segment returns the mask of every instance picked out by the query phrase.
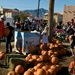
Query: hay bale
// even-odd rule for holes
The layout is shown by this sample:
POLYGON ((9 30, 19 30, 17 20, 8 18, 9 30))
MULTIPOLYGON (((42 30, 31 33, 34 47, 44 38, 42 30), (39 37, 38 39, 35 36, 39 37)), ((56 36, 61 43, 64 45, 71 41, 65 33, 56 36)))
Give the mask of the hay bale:
POLYGON ((26 71, 27 69, 27 63, 24 58, 10 58, 9 63, 9 69, 14 71, 16 66, 18 65, 22 65, 26 71))
POLYGON ((7 65, 8 66, 10 58, 25 58, 26 56, 19 54, 6 54, 5 57, 5 65, 7 65))

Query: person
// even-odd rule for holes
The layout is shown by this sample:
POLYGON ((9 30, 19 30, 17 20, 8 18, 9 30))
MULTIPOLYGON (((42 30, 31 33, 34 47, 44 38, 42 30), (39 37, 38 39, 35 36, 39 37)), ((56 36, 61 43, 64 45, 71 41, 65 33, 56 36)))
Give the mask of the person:
POLYGON ((15 24, 16 26, 16 28, 20 29, 21 26, 20 21, 18 18, 15 24))
POLYGON ((75 54, 74 52, 74 56, 72 61, 70 62, 68 70, 71 75, 75 75, 75 54))
POLYGON ((9 28, 10 32, 8 36, 6 36, 6 53, 9 53, 8 47, 10 47, 10 54, 12 52, 12 48, 11 43, 12 38, 14 29, 12 26, 11 27, 9 22, 6 23, 8 30, 9 28))
POLYGON ((62 29, 61 22, 58 22, 57 27, 56 25, 56 29, 62 29))
POLYGON ((24 28, 25 31, 30 31, 30 24, 29 26, 28 21, 25 21, 24 28))
POLYGON ((69 37, 70 47, 70 51, 71 49, 72 56, 74 56, 74 49, 73 51, 75 44, 75 35, 74 31, 72 31, 69 37))
POLYGON ((42 38, 41 42, 45 45, 47 45, 48 41, 48 33, 44 30, 41 34, 42 38))
POLYGON ((5 15, 1 15, 0 22, 0 38, 3 37, 3 33, 4 27, 4 21, 6 20, 6 16, 5 15))

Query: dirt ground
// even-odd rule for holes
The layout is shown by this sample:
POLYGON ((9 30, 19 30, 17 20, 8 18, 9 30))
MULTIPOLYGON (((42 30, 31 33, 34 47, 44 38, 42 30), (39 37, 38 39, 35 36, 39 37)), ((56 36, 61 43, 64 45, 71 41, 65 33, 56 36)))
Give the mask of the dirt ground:
MULTIPOLYGON (((69 43, 62 43, 67 50, 67 54, 63 56, 62 55, 59 59, 60 64, 62 64, 62 71, 57 74, 58 75, 69 75, 68 72, 68 68, 69 64, 73 59, 70 57, 71 55, 69 48, 69 43)), ((9 70, 9 68, 4 64, 4 60, 0 60, 0 75, 7 75, 7 74, 9 70)), ((5 42, 4 42, 0 44, 0 50, 4 51, 4 53, 6 49, 5 48, 5 42)), ((13 46, 13 41, 12 44, 13 46)))

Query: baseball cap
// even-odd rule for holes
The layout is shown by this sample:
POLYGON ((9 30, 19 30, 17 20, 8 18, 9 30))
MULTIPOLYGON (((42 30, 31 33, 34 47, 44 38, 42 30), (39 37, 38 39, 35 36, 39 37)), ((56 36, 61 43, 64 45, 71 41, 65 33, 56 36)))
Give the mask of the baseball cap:
POLYGON ((6 20, 6 16, 5 15, 1 15, 1 19, 2 19, 6 20))

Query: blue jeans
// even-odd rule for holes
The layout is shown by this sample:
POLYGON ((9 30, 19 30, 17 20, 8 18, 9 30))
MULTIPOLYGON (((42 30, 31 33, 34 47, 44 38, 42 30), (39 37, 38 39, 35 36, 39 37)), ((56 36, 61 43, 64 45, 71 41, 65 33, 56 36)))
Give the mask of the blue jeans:
POLYGON ((10 52, 13 52, 12 51, 11 41, 11 37, 6 37, 6 53, 8 53, 9 52, 9 48, 10 48, 10 52))

